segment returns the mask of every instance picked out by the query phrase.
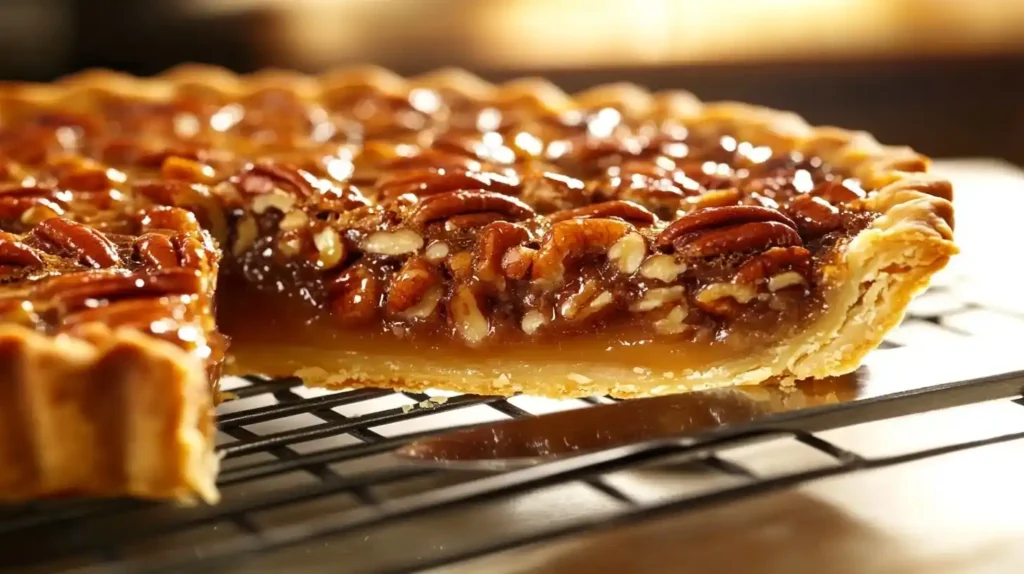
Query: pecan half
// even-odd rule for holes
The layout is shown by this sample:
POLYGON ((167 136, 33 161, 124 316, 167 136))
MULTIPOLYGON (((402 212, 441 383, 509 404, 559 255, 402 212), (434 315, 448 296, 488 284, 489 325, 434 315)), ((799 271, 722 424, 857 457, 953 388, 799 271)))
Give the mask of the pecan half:
POLYGON ((145 267, 159 269, 173 267, 177 266, 179 262, 176 248, 170 238, 165 235, 154 233, 150 233, 140 237, 136 245, 136 249, 139 259, 145 267))
POLYGON ((409 221, 415 224, 422 225, 434 220, 443 219, 462 214, 485 212, 497 212, 514 219, 526 219, 536 215, 532 208, 518 199, 498 193, 479 190, 464 190, 429 196, 421 200, 413 213, 409 216, 409 221))
POLYGON ((474 266, 478 277, 482 280, 488 282, 494 282, 502 279, 503 273, 502 265, 504 257, 509 250, 524 243, 530 239, 530 235, 527 229, 521 225, 507 222, 495 222, 488 225, 480 233, 474 254, 474 266))
POLYGON ((452 232, 466 230, 477 229, 494 222, 500 221, 506 218, 503 214, 495 212, 479 212, 453 216, 445 221, 445 230, 452 232))
POLYGON ((409 170, 421 170, 433 168, 441 168, 468 171, 479 171, 482 167, 481 163, 476 159, 436 149, 426 149, 419 153, 408 157, 400 157, 390 160, 382 166, 385 172, 393 172, 409 170))
POLYGON ((377 188, 383 200, 391 200, 406 194, 422 197, 453 191, 469 189, 479 189, 511 195, 517 195, 521 190, 521 186, 517 180, 491 172, 459 171, 430 169, 402 172, 379 183, 377 188))
POLYGON ((796 227, 795 223, 785 215, 777 210, 756 206, 729 206, 723 207, 704 208, 690 213, 678 219, 661 232, 656 240, 657 245, 663 247, 671 246, 676 240, 683 236, 693 232, 729 225, 734 225, 753 222, 777 222, 792 228, 796 227))
POLYGON ((16 197, 18 198, 35 197, 41 197, 52 198, 59 194, 57 190, 39 185, 31 186, 0 184, 0 199, 16 197))
POLYGON ((210 245, 199 238, 203 236, 180 233, 174 236, 173 240, 180 258, 180 263, 182 267, 207 271, 210 269, 210 263, 216 256, 210 245))
POLYGON ((8 233, 0 232, 0 265, 8 265, 25 267, 42 265, 43 259, 37 251, 21 243, 16 236, 8 233))
POLYGON ((411 229, 404 228, 391 231, 379 230, 368 235, 360 242, 359 246, 364 252, 377 255, 398 256, 417 252, 424 247, 425 241, 421 235, 411 229))
POLYGON ((684 239, 677 243, 678 252, 685 257, 703 258, 738 252, 761 250, 772 247, 800 245, 802 241, 796 230, 781 223, 770 221, 736 225, 694 233, 691 239, 684 239))
POLYGON ((588 193, 586 184, 581 180, 558 173, 546 171, 526 172, 523 177, 523 190, 520 196, 529 204, 535 206, 537 210, 543 213, 548 213, 566 210, 587 202, 588 193))
MULTIPOLYGON (((34 226, 43 221, 50 218, 63 216, 65 213, 65 208, 59 203, 48 198, 41 197, 22 200, 28 203, 28 207, 22 210, 19 219, 22 224, 29 226, 34 226)), ((2 201, 0 201, 0 218, 3 218, 3 212, 2 201)))
POLYGON ((142 231, 165 230, 186 233, 199 233, 201 228, 195 215, 191 212, 181 208, 160 206, 146 210, 140 214, 140 226, 142 231))
POLYGON ((200 162, 174 155, 170 155, 162 162, 161 169, 161 174, 165 179, 208 184, 216 183, 217 179, 217 172, 210 166, 200 162))
MULTIPOLYGON (((333 268, 341 263, 348 256, 348 249, 343 239, 337 230, 330 226, 326 226, 321 229, 312 235, 313 240, 313 244, 316 249, 316 254, 314 262, 318 268, 328 270, 333 268)), ((255 226, 253 225, 252 237, 254 241, 256 235, 255 226)), ((240 236, 240 241, 247 239, 240 236)))
POLYGON ((116 170, 107 168, 94 160, 76 156, 68 156, 52 162, 58 184, 61 188, 81 191, 99 191, 107 189, 115 182, 123 182, 127 178, 124 174, 116 170))
POLYGON ((244 195, 256 196, 273 193, 278 188, 308 198, 314 197, 317 193, 318 187, 323 187, 324 183, 313 175, 293 166, 270 162, 261 162, 247 166, 238 174, 231 179, 244 195))
POLYGON ((811 265, 811 252, 803 247, 776 247, 768 250, 748 260, 739 267, 734 278, 734 282, 739 283, 754 284, 765 280, 785 270, 792 270, 804 275, 809 273, 811 265))
POLYGON ((854 180, 844 180, 835 179, 818 184, 810 193, 811 196, 818 197, 833 205, 852 202, 863 198, 866 194, 861 188, 858 182, 854 180))
POLYGON ((596 253, 607 253, 615 242, 634 229, 632 225, 615 219, 575 219, 559 222, 552 227, 534 259, 532 278, 556 283, 562 280, 565 269, 564 265, 567 258, 596 253))
POLYGON ((105 268, 118 265, 120 261, 116 247, 109 239, 99 232, 84 225, 64 219, 52 218, 42 222, 32 230, 35 235, 49 244, 65 252, 75 256, 81 263, 96 268, 105 268))
POLYGON ((26 223, 37 223, 47 218, 63 215, 64 211, 63 205, 47 197, 23 196, 14 196, 0 195, 0 220, 19 221, 26 223))
POLYGON ((741 283, 712 283, 704 286, 695 294, 694 303, 707 314, 723 317, 734 317, 740 314, 746 304, 754 300, 757 295, 757 289, 752 285, 741 283))
POLYGON ((842 226, 842 219, 837 208, 822 198, 808 195, 802 195, 795 198, 789 205, 788 209, 801 232, 808 236, 817 237, 838 229, 842 226))
POLYGON ((686 203, 694 205, 696 209, 716 208, 734 206, 744 198, 738 188, 725 188, 706 191, 705 193, 687 198, 686 203))
POLYGON ((655 223, 658 219, 653 213, 641 205, 631 201, 623 200, 614 200, 563 211, 553 214, 548 218, 554 223, 570 219, 605 218, 617 218, 637 224, 648 225, 655 223))

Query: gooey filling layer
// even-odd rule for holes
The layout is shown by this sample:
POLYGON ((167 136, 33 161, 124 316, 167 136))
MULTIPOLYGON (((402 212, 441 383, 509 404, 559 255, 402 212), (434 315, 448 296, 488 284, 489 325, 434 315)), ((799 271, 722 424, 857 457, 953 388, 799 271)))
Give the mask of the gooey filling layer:
POLYGON ((128 325, 176 340, 218 364, 224 349, 217 328, 231 339, 232 371, 284 375, 311 368, 381 379, 440 369, 503 373, 529 363, 559 368, 585 362, 662 371, 705 366, 760 349, 806 327, 825 309, 827 294, 822 275, 848 241, 876 216, 859 206, 869 192, 819 159, 738 140, 725 131, 697 131, 663 118, 635 117, 615 106, 556 113, 534 100, 486 102, 439 90, 415 90, 402 96, 353 86, 312 100, 282 89, 237 96, 181 85, 169 103, 93 94, 84 113, 29 107, 0 128, 0 230, 0 270, 11 291, 0 299, 3 316, 47 330, 71 331, 92 321, 128 325), (29 306, 12 302, 29 291, 29 306))

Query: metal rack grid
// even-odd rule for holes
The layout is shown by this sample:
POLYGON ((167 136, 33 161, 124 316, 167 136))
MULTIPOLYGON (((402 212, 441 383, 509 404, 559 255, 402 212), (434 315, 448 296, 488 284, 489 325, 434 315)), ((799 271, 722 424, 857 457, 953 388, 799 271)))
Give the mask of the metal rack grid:
MULTIPOLYGON (((425 402, 436 395, 365 389, 336 393, 304 388, 295 380, 248 379, 230 382, 237 399, 221 406, 219 447, 226 456, 219 482, 224 500, 215 507, 184 508, 128 500, 43 502, 0 509, 0 570, 108 572, 244 572, 298 569, 305 571, 392 572, 422 571, 553 538, 719 503, 842 473, 903 463, 940 454, 1024 438, 1024 415, 1018 428, 978 435, 959 433, 955 443, 871 457, 827 438, 795 428, 767 430, 753 426, 697 444, 664 441, 606 451, 501 474, 485 474, 400 465, 388 453, 415 438, 444 429, 606 402, 606 397, 569 402, 443 394, 445 401, 425 402), (753 437, 809 452, 814 463, 766 471, 732 455, 753 437)), ((1000 298, 953 268, 913 304, 904 323, 890 335, 884 347, 923 344, 981 334, 1018 338, 1024 335, 1024 312, 1016 297, 1000 298)))
MULTIPOLYGON (((225 572, 286 560, 282 563, 313 565, 340 558, 319 556, 302 547, 330 548, 344 558, 350 572, 401 572, 426 569, 594 528, 603 528, 751 495, 841 473, 895 464, 988 444, 1024 438, 1024 432, 1010 432, 892 456, 868 458, 799 428, 767 429, 752 426, 702 442, 663 441, 605 451, 500 474, 478 474, 402 464, 388 455, 396 447, 441 429, 606 402, 606 397, 569 402, 459 395, 427 402, 438 395, 363 389, 340 392, 305 389, 298 380, 253 379, 232 381, 237 399, 225 404, 219 422, 224 468, 219 481, 225 500, 215 507, 183 508, 128 500, 47 502, 0 509, 0 534, 7 549, 0 560, 5 566, 40 570, 225 572), (570 486, 587 512, 527 521, 527 528, 480 528, 473 517, 481 507, 570 486), (730 460, 729 453, 752 438, 789 442, 822 455, 813 466, 769 475, 730 460), (677 488, 653 501, 645 490, 616 480, 617 475, 667 463, 677 488), (436 528, 455 532, 459 543, 435 544, 428 540, 404 554, 396 550, 436 528), (440 515, 445 527, 419 521, 440 515), (371 540, 392 540, 386 552, 371 540), (461 511, 471 519, 452 518, 461 511)), ((985 306, 958 300, 955 289, 940 284, 922 297, 886 347, 970 334, 949 324, 951 317, 987 311, 985 306)), ((1024 335, 1024 318, 1000 311, 1000 321, 1017 321, 1024 335)))

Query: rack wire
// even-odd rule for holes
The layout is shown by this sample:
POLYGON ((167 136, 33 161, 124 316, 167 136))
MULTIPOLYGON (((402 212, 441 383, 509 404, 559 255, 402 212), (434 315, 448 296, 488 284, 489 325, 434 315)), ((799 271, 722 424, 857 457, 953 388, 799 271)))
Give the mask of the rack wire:
MULTIPOLYGON (((563 402, 517 397, 495 397, 407 393, 372 388, 334 392, 304 388, 299 380, 250 378, 230 382, 237 399, 225 404, 219 420, 219 442, 225 465, 218 482, 225 498, 218 506, 186 508, 130 500, 43 502, 0 509, 0 535, 5 547, 0 566, 33 571, 227 572, 279 567, 310 568, 344 561, 346 572, 410 572, 439 567, 522 546, 738 499, 834 475, 897 464, 1000 442, 1024 439, 1024 410, 1019 430, 889 456, 869 457, 799 428, 760 428, 755 424, 701 441, 661 441, 603 451, 502 473, 484 474, 401 464, 388 453, 416 438, 455 427, 609 402, 605 397, 563 402), (737 461, 729 454, 752 439, 786 442, 819 455, 814 465, 768 474, 737 461), (532 517, 504 520, 532 496, 565 504, 532 517), (653 469, 663 468, 656 497, 649 486, 624 479, 653 469)), ((988 312, 986 306, 960 300, 952 287, 940 284, 922 297, 885 346, 928 343, 938 337, 968 337, 970 329, 956 328, 958 314, 988 312)), ((999 311, 999 321, 1016 321, 1024 335, 1024 316, 999 311)))
MULTIPOLYGON (((95 501, 46 501, 0 508, 0 571, 55 572, 222 572, 285 571, 408 572, 440 568, 519 547, 723 503, 830 476, 898 464, 995 443, 1024 439, 1024 409, 1018 426, 985 433, 960 432, 954 441, 871 457, 858 448, 845 448, 827 433, 809 432, 794 422, 792 428, 768 428, 755 423, 701 440, 661 441, 603 451, 502 473, 483 473, 401 464, 390 451, 419 437, 460 427, 610 402, 604 396, 567 402, 523 397, 507 398, 365 389, 336 392, 305 388, 295 379, 270 380, 252 377, 227 382, 236 399, 220 406, 218 444, 224 458, 219 484, 224 499, 219 505, 187 508, 129 500, 95 501), (752 438, 800 451, 807 464, 760 466, 738 454, 752 438)), ((904 323, 889 336, 882 348, 939 343, 980 334, 1020 340, 1024 334, 1024 312, 1014 292, 1000 299, 953 268, 936 279, 933 288, 915 301, 904 323)))

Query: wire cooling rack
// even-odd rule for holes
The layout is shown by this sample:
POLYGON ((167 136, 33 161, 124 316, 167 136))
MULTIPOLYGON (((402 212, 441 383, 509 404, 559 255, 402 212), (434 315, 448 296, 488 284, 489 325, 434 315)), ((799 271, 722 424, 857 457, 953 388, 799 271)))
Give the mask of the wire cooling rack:
MULTIPOLYGON (((964 449, 1024 438, 1024 410, 1020 410, 1019 425, 962 430, 942 443, 913 445, 902 451, 874 455, 846 446, 831 433, 745 428, 736 434, 692 444, 657 443, 600 452, 495 475, 400 464, 389 452, 415 438, 449 428, 586 406, 611 400, 599 397, 574 401, 555 401, 527 397, 499 398, 429 392, 421 394, 372 389, 333 392, 303 387, 297 380, 231 379, 225 385, 239 397, 221 406, 218 441, 225 458, 219 481, 224 500, 218 506, 187 508, 128 500, 46 502, 0 508, 0 571, 77 572, 410 572, 440 568, 511 548, 741 498, 832 475, 902 463, 964 449), (753 437, 801 456, 751 458, 743 453, 753 437)), ((1004 282, 978 281, 977 257, 951 267, 912 306, 904 323, 890 335, 884 346, 925 345, 979 335, 1024 339, 1024 311, 1015 295, 999 288, 1004 282)))

